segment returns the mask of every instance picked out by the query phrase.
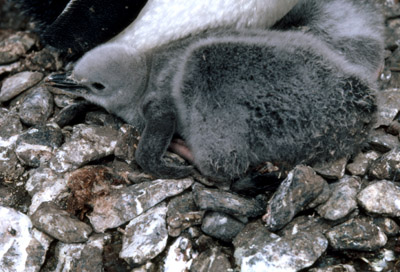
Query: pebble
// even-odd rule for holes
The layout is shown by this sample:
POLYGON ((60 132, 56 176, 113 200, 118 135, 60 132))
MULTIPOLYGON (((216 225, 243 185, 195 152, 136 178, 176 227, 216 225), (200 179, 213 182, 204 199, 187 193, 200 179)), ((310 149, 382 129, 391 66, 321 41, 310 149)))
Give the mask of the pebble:
POLYGON ((23 129, 22 124, 20 121, 19 115, 15 112, 14 111, 10 111, 4 108, 0 108, 0 139, 7 139, 11 137, 21 133, 23 129))
POLYGON ((400 89, 390 89, 388 90, 380 91, 376 99, 377 103, 378 112, 377 113, 376 123, 374 127, 377 128, 383 126, 388 127, 398 114, 400 109, 400 89))
POLYGON ((380 154, 375 151, 368 151, 370 152, 363 153, 359 153, 353 160, 353 162, 348 164, 346 168, 352 175, 359 176, 364 176, 367 172, 371 163, 375 160, 380 157, 380 154))
POLYGON ((126 124, 120 128, 117 142, 114 154, 117 157, 128 162, 131 162, 135 160, 135 153, 139 140, 140 135, 136 128, 130 125, 126 124))
POLYGON ((36 44, 38 42, 38 38, 35 36, 26 32, 18 32, 11 35, 2 41, 0 41, 0 64, 7 64, 17 60, 36 44))
POLYGON ((311 272, 357 272, 353 265, 345 264, 340 264, 338 265, 334 265, 322 268, 314 268, 307 271, 311 272))
POLYGON ((20 163, 14 151, 16 141, 19 136, 16 135, 9 138, 5 139, 0 138, 0 181, 4 181, 6 182, 13 183, 18 180, 20 176, 24 173, 24 169, 20 163))
POLYGON ((372 218, 374 224, 377 226, 389 237, 397 236, 400 232, 400 228, 399 226, 393 219, 384 217, 377 217, 379 218, 373 217, 375 218, 372 218))
POLYGON ((295 235, 298 233, 303 232, 307 232, 311 233, 315 232, 326 233, 331 227, 328 221, 325 220, 321 217, 315 215, 311 215, 309 216, 300 216, 295 218, 287 225, 281 230, 279 231, 279 235, 282 236, 286 236, 295 235))
POLYGON ((81 101, 68 105, 64 107, 54 116, 53 120, 58 126, 63 127, 68 125, 72 125, 82 120, 84 115, 86 112, 89 105, 91 105, 91 104, 85 101, 81 101))
POLYGON ((320 195, 326 185, 326 181, 322 177, 318 176, 312 168, 301 165, 295 167, 295 169, 288 173, 288 177, 283 181, 278 189, 269 201, 267 208, 267 213, 264 215, 263 219, 266 223, 268 229, 272 231, 279 230, 292 220, 296 214, 303 210, 303 209, 320 195))
MULTIPOLYGON (((184 236, 180 236, 170 245, 167 251, 166 256, 163 261, 163 272, 187 272, 191 267, 194 257, 197 257, 197 254, 193 247, 193 245, 190 239, 184 236)), ((190 271, 199 271, 193 269, 190 271)), ((145 270, 142 272, 146 272, 150 270, 145 270)), ((224 270, 215 270, 218 271, 226 271, 224 270)))
POLYGON ((83 222, 77 219, 72 217, 69 213, 59 208, 51 202, 43 202, 36 210, 31 216, 32 224, 37 228, 52 237, 65 243, 78 243, 87 241, 92 231, 91 227, 83 222))
POLYGON ((44 262, 51 240, 51 238, 33 228, 31 221, 28 216, 11 208, 0 206, 0 266, 2 271, 24 272, 27 271, 38 271, 44 262))
POLYGON ((213 237, 221 240, 225 242, 231 242, 234 237, 239 233, 244 226, 244 224, 231 216, 227 214, 219 212, 209 212, 205 214, 201 227, 201 230, 206 234, 213 237))
POLYGON ((61 144, 63 140, 63 136, 61 130, 56 126, 48 125, 46 126, 41 126, 29 129, 22 134, 20 134, 17 140, 16 145, 15 153, 22 164, 31 167, 38 167, 42 164, 45 164, 52 158, 54 149, 58 148, 61 144))
POLYGON ((400 144, 398 137, 385 133, 385 131, 381 130, 376 130, 372 132, 370 136, 369 135, 368 143, 371 147, 373 149, 378 152, 384 153, 389 151, 394 148, 399 146, 400 144))
POLYGON ((45 86, 40 86, 33 90, 26 96, 19 109, 19 114, 22 122, 29 126, 39 125, 44 124, 47 120, 53 113, 53 97, 51 93, 47 90, 45 86))
POLYGON ((0 92, 0 102, 5 102, 10 100, 26 90, 37 84, 42 79, 44 75, 39 72, 31 72, 25 71, 27 72, 21 72, 9 77, 4 80, 0 92))
POLYGON ((324 218, 328 220, 335 221, 344 218, 357 208, 357 204, 356 197, 361 187, 361 183, 360 178, 356 177, 345 176, 344 178, 339 181, 335 183, 330 184, 332 194, 331 195, 327 202, 317 207, 317 212, 324 218))
POLYGON ((214 247, 201 253, 198 257, 194 259, 192 264, 189 271, 203 272, 216 271, 232 271, 232 266, 229 260, 229 256, 223 252, 220 247, 214 247))
POLYGON ((385 181, 381 181, 375 182, 369 185, 360 192, 357 197, 358 202, 367 212, 377 214, 387 215, 391 217, 400 217, 400 187, 397 186, 392 182, 384 180, 385 181))
POLYGON ((192 178, 186 178, 188 179, 174 180, 161 180, 161 179, 149 182, 145 182, 127 187, 123 187, 112 190, 106 195, 99 196, 93 200, 93 212, 88 216, 92 225, 96 232, 102 232, 108 229, 117 227, 131 220, 147 210, 161 202, 165 199, 179 194, 191 186, 194 182, 192 178))
POLYGON ((352 219, 344 223, 334 227, 325 234, 329 241, 329 244, 333 249, 338 250, 347 250, 370 251, 374 251, 384 246, 387 241, 387 237, 383 231, 374 224, 362 219, 356 218, 358 219, 352 219))
POLYGON ((327 179, 333 180, 337 180, 343 178, 344 176, 347 162, 347 158, 343 158, 336 161, 322 165, 318 165, 313 167, 316 172, 323 177, 327 179))
POLYGON ((167 244, 168 235, 166 225, 166 218, 167 208, 164 202, 150 209, 129 222, 124 231, 122 247, 119 256, 130 264, 135 265, 142 264, 154 258, 164 250, 167 244))
POLYGON ((371 167, 370 165, 369 173, 371 176, 380 180, 386 179, 389 180, 400 180, 400 173, 398 173, 400 166, 400 147, 397 147, 390 151, 391 152, 386 153, 379 158, 372 162, 371 167))
POLYGON ((81 124, 74 126, 71 138, 58 149, 55 153, 55 155, 50 162, 50 167, 57 172, 62 173, 70 170, 74 170, 92 161, 98 160, 107 156, 113 154, 117 141, 118 132, 110 127, 104 127, 81 124))
POLYGON ((279 238, 271 242, 267 242, 264 240, 259 240, 258 243, 252 245, 253 248, 257 248, 257 250, 254 254, 242 256, 241 265, 241 271, 277 271, 294 272, 311 266, 326 250, 328 246, 328 242, 323 234, 318 232, 312 233, 303 232, 292 236, 284 237, 279 238))
POLYGON ((193 197, 196 204, 200 209, 204 210, 208 210, 226 213, 234 216, 241 217, 255 217, 263 214, 265 210, 266 204, 263 200, 259 200, 256 198, 249 199, 229 192, 216 189, 209 189, 203 186, 199 185, 195 185, 193 189, 193 197))

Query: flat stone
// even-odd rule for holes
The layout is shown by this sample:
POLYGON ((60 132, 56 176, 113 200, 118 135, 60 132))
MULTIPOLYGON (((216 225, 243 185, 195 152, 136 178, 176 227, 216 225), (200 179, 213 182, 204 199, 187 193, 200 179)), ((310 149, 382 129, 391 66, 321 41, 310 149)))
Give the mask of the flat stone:
POLYGON ((361 182, 359 178, 355 177, 346 176, 338 182, 330 184, 332 194, 331 195, 327 202, 317 207, 317 212, 324 218, 333 221, 338 220, 345 217, 357 208, 357 204, 356 197, 361 187, 361 182))
POLYGON ((44 124, 46 122, 53 112, 53 97, 51 93, 47 89, 45 86, 39 86, 33 90, 26 96, 19 109, 19 115, 23 123, 29 126, 38 125, 44 124))
POLYGON ((216 271, 232 271, 232 266, 229 260, 229 256, 227 254, 223 253, 221 248, 217 247, 212 248, 207 250, 201 253, 198 257, 194 259, 192 264, 189 271, 203 272, 216 271))
POLYGON ((51 202, 43 202, 36 210, 32 215, 31 218, 33 225, 47 234, 52 237, 65 243, 76 243, 83 242, 87 241, 92 231, 90 226, 75 218, 71 217, 71 215, 67 212, 58 208, 56 205, 51 202))
POLYGON ((8 208, 0 206, 0 266, 2 271, 24 272, 27 271, 39 271, 45 260, 46 253, 49 247, 51 240, 52 239, 37 230, 33 228, 31 221, 28 216, 11 208, 8 208))
POLYGON ((200 209, 204 210, 208 210, 226 213, 234 216, 255 217, 261 215, 265 211, 266 203, 255 198, 246 198, 229 192, 216 189, 209 189, 203 186, 196 184, 193 189, 193 197, 196 204, 200 209))
POLYGON ((241 271, 279 271, 292 272, 299 271, 310 266, 324 253, 328 246, 328 242, 324 236, 324 235, 318 232, 310 233, 303 232, 292 236, 279 238, 271 242, 267 242, 260 240, 257 244, 253 245, 253 248, 257 248, 257 252, 255 254, 242 256, 240 263, 241 263, 241 271))
POLYGON ((47 125, 48 126, 43 126, 32 128, 21 134, 19 136, 16 143, 15 153, 22 164, 31 167, 38 167, 42 164, 46 163, 50 160, 53 155, 53 151, 61 145, 63 138, 62 132, 57 126, 47 125))
MULTIPOLYGON (((196 257, 197 253, 194 249, 192 242, 189 238, 180 236, 176 239, 167 250, 166 256, 163 261, 163 272, 187 272, 190 268, 193 261, 193 257, 196 257)), ((150 270, 145 270, 142 272, 149 271, 150 270)), ((196 271, 198 270, 193 270, 196 271)))
POLYGON ((139 142, 139 133, 137 129, 130 125, 126 124, 124 124, 120 129, 117 144, 115 150, 115 156, 121 159, 126 161, 131 162, 135 160, 135 152, 137 148, 137 146, 139 142))
POLYGON ((369 174, 373 177, 379 179, 396 180, 400 180, 400 175, 398 174, 398 170, 400 167, 400 148, 398 147, 394 149, 389 152, 384 154, 384 155, 372 162, 369 170, 369 174))
POLYGON ((386 133, 385 131, 381 130, 375 130, 369 135, 368 144, 376 151, 384 153, 389 151, 394 148, 399 146, 399 142, 398 137, 386 133))
POLYGON ((71 138, 58 149, 50 162, 50 167, 57 172, 65 172, 70 170, 74 170, 92 161, 94 161, 113 154, 117 141, 118 132, 110 127, 103 127, 80 124, 75 126, 74 126, 71 138))
POLYGON ((63 127, 67 125, 71 125, 83 119, 84 114, 86 113, 89 105, 91 105, 89 102, 85 101, 80 101, 66 106, 62 109, 54 116, 53 121, 61 127, 63 127))
POLYGON ((129 222, 125 229, 123 239, 122 249, 120 252, 119 257, 123 259, 132 265, 142 264, 154 258, 164 250, 167 244, 168 235, 166 225, 166 218, 167 208, 164 202, 159 205, 152 208, 129 222))
POLYGON ((353 162, 348 164, 346 168, 352 175, 360 176, 364 176, 367 172, 371 163, 378 158, 379 158, 380 154, 375 151, 368 151, 370 152, 363 153, 359 153, 353 160, 353 162))
POLYGON ((102 232, 108 229, 117 227, 131 220, 161 202, 165 199, 179 194, 191 186, 194 182, 192 178, 186 178, 188 179, 174 180, 163 180, 161 179, 150 182, 145 182, 127 187, 118 188, 110 191, 107 195, 98 196, 97 198, 93 200, 93 212, 88 216, 92 225, 97 232, 102 232))
POLYGON ((387 181, 381 181, 375 182, 369 185, 360 192, 357 197, 358 202, 362 208, 363 208, 368 212, 376 214, 385 215, 392 217, 400 217, 400 187, 396 186, 393 182, 387 181))
POLYGON ((337 226, 336 226, 326 233, 326 237, 328 238, 330 246, 331 246, 336 250, 352 250, 371 251, 375 251, 385 245, 387 241, 387 237, 382 230, 373 224, 365 220, 359 219, 352 219, 342 224, 337 226))
POLYGON ((300 165, 290 172, 289 173, 287 178, 283 181, 278 189, 270 200, 267 207, 267 212, 264 216, 263 219, 266 223, 267 228, 272 231, 279 230, 292 220, 297 213, 301 211, 321 194, 326 185, 326 181, 322 177, 318 176, 312 168, 300 165))
POLYGON ((6 64, 18 60, 18 58, 25 54, 28 50, 32 48, 34 44, 38 42, 37 37, 29 33, 25 32, 18 32, 11 35, 2 41, 0 43, 0 64, 6 64))
POLYGON ((39 72, 30 72, 21 72, 5 79, 3 82, 0 93, 0 102, 8 101, 15 97, 24 91, 38 83, 42 79, 44 75, 39 72))
POLYGON ((201 228, 203 232, 208 235, 226 242, 230 242, 241 230, 244 226, 243 223, 226 214, 218 212, 209 212, 204 216, 201 228))
POLYGON ((317 232, 324 233, 328 231, 331 227, 326 220, 318 216, 298 216, 300 217, 295 217, 292 221, 281 230, 279 231, 279 235, 282 236, 292 236, 298 234, 296 233, 305 232, 312 233, 317 232))
POLYGON ((396 116, 397 116, 400 109, 400 90, 396 89, 388 89, 390 90, 380 91, 376 98, 378 108, 376 124, 374 127, 377 128, 381 126, 389 126, 396 116))
POLYGON ((344 175, 347 162, 347 158, 343 158, 336 161, 322 165, 318 165, 313 167, 314 170, 320 175, 325 178, 329 179, 333 179, 335 180, 343 178, 344 175))
POLYGON ((19 116, 16 112, 10 111, 4 108, 0 108, 0 138, 5 139, 7 139, 11 137, 21 133, 23 129, 20 120, 19 116))

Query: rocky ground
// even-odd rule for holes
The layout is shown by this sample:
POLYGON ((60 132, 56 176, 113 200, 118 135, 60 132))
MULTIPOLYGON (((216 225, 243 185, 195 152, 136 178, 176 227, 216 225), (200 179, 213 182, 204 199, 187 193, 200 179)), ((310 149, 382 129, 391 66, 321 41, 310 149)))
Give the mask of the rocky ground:
MULTIPOLYGON (((67 63, 51 49, 42 47, 37 36, 28 31, 31 27, 7 1, 0 1, 0 271, 189 271, 277 271, 400 271, 400 186, 400 146, 399 142, 400 124, 400 4, 393 0, 383 1, 387 25, 386 65, 379 82, 380 88, 377 94, 378 112, 376 124, 368 140, 368 146, 359 154, 353 154, 332 164, 318 167, 298 166, 288 173, 280 173, 283 181, 279 187, 264 172, 275 171, 269 164, 247 178, 236 182, 229 188, 226 184, 214 187, 212 182, 199 175, 181 180, 157 180, 143 173, 133 160, 138 138, 135 128, 78 98, 63 95, 58 90, 44 84, 44 79, 49 73, 63 69, 67 63), (258 184, 258 190, 248 184, 258 184)), ((178 156, 169 153, 169 159, 182 162, 178 156)))

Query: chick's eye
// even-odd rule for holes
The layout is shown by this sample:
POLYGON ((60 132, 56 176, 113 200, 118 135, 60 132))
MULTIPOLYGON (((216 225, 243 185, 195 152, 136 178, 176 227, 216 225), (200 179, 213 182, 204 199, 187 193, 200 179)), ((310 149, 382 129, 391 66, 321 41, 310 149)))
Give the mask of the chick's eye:
POLYGON ((103 84, 96 82, 94 83, 92 83, 91 86, 96 89, 98 90, 102 90, 106 88, 105 87, 103 84))

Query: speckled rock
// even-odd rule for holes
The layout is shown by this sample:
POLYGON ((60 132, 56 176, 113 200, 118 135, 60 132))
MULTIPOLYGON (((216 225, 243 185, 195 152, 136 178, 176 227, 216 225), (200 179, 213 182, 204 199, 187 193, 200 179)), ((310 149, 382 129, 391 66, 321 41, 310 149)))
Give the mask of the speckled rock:
POLYGON ((210 236, 211 236, 226 242, 230 242, 241 230, 244 226, 243 223, 226 214, 219 212, 207 212, 204 217, 201 228, 203 232, 210 236))
POLYGON ((382 130, 377 130, 372 132, 370 136, 369 135, 368 144, 375 150, 384 153, 389 151, 394 148, 399 146, 400 145, 399 141, 397 137, 386 133, 382 130))
POLYGON ((295 272, 310 266, 324 253, 328 246, 328 242, 324 236, 324 235, 318 232, 310 233, 303 232, 292 236, 279 238, 271 242, 267 242, 260 240, 257 244, 253 245, 253 248, 257 248, 257 252, 253 255, 243 256, 241 259, 241 271, 276 271, 295 272))
POLYGON ((370 167, 369 174, 373 177, 377 178, 378 179, 396 180, 400 180, 400 176, 398 173, 398 169, 400 169, 400 147, 397 147, 374 161, 372 163, 370 167))
POLYGON ((345 264, 340 264, 338 265, 334 265, 322 268, 314 268, 307 271, 311 272, 357 272, 353 265, 345 264))
POLYGON ((38 272, 45 260, 46 253, 51 242, 51 238, 33 228, 32 224, 28 216, 13 209, 0 206, 0 263, 1 271, 25 272, 27 271, 38 272))
POLYGON ((207 250, 203 252, 196 258, 194 260, 190 268, 190 271, 202 272, 217 271, 231 271, 232 267, 228 256, 222 252, 221 248, 217 247, 212 248, 207 250))
POLYGON ((6 139, 10 137, 21 133, 23 128, 19 118, 19 116, 16 112, 12 111, 10 111, 4 108, 0 108, 0 138, 5 139, 6 139))
POLYGON ((72 217, 69 213, 59 208, 51 202, 43 202, 36 210, 32 215, 31 218, 33 225, 47 234, 63 242, 68 243, 76 243, 83 242, 87 241, 92 230, 90 226, 77 219, 72 217))
POLYGON ((135 160, 135 153, 139 140, 139 132, 133 126, 126 124, 120 128, 119 133, 117 144, 115 150, 115 156, 121 159, 126 161, 131 162, 135 160))
POLYGON ((319 232, 324 233, 328 231, 331 227, 327 221, 322 218, 318 216, 300 216, 295 218, 287 225, 281 230, 279 231, 279 235, 282 236, 286 236, 295 235, 300 232, 310 232, 308 233, 319 232))
POLYGON ((6 64, 18 60, 18 58, 22 56, 38 42, 37 36, 30 34, 26 32, 18 32, 12 35, 11 35, 4 40, 0 42, 0 64, 6 64))
POLYGON ((359 178, 355 177, 346 176, 338 182, 331 184, 330 185, 332 193, 330 197, 327 202, 317 207, 317 211, 323 218, 334 221, 343 218, 349 214, 357 208, 357 204, 356 197, 359 191, 361 186, 361 182, 359 178))
POLYGON ((375 217, 373 218, 372 219, 373 223, 384 231, 384 232, 388 237, 397 236, 400 232, 400 228, 398 224, 392 219, 390 218, 379 217, 375 217))
POLYGON ((331 246, 336 250, 351 250, 372 251, 376 250, 384 246, 387 242, 387 238, 383 231, 374 224, 362 219, 352 219, 340 225, 336 226, 326 233, 326 237, 328 238, 330 246, 331 246))
POLYGON ((33 214, 42 202, 55 201, 66 193, 68 189, 67 184, 67 178, 55 172, 49 168, 37 168, 39 169, 34 169, 29 172, 30 176, 25 185, 25 188, 32 197, 31 204, 29 208, 29 214, 33 214))
POLYGON ((174 180, 157 180, 150 182, 145 182, 127 187, 118 188, 110 191, 107 195, 100 196, 93 200, 93 211, 89 216, 90 221, 96 232, 103 232, 104 230, 117 227, 129 221, 167 198, 178 194, 190 187, 193 183, 193 179, 187 178, 188 179, 174 180))
POLYGON ((309 167, 300 165, 290 172, 287 178, 283 181, 278 189, 270 200, 267 207, 267 212, 264 216, 263 219, 266 223, 268 229, 272 231, 281 229, 283 227, 292 220, 294 216, 320 195, 326 185, 326 181, 315 173, 313 169, 309 167))
MULTIPOLYGON (((167 250, 167 254, 163 261, 163 272, 188 272, 193 261, 193 257, 196 257, 196 252, 193 247, 193 245, 190 239, 186 237, 180 236, 175 240, 167 250)), ((150 270, 145 270, 142 272, 146 272, 150 270)), ((196 271, 195 269, 191 271, 196 271)))
POLYGON ((357 197, 358 203, 367 211, 371 213, 386 215, 393 217, 400 217, 400 187, 396 186, 393 182, 387 181, 379 181, 373 183, 369 185, 360 192, 357 197))
POLYGON ((225 191, 214 189, 209 189, 203 186, 196 184, 193 189, 193 197, 196 204, 200 209, 221 212, 236 216, 253 217, 260 215, 265 211, 266 203, 263 199, 251 198, 247 198, 225 191))
POLYGON ((19 114, 22 122, 27 125, 30 126, 42 124, 46 122, 53 112, 53 97, 51 93, 47 89, 45 86, 41 85, 33 90, 26 96, 19 109, 19 114))
POLYGON ((57 262, 56 267, 54 271, 78 271, 82 272, 103 271, 103 256, 104 247, 105 243, 110 239, 109 235, 101 234, 95 234, 89 238, 89 239, 86 243, 68 244, 59 242, 56 247, 56 258, 57 262))
POLYGON ((378 158, 379 158, 380 154, 375 151, 371 151, 364 153, 360 153, 354 158, 352 163, 349 163, 346 168, 352 175, 363 176, 367 173, 368 170, 371 163, 378 158))
POLYGON ((124 123, 123 123, 121 119, 120 119, 114 115, 110 114, 103 110, 98 110, 96 111, 91 111, 86 114, 85 119, 85 123, 92 125, 107 126, 114 128, 114 129, 119 130, 124 123))
POLYGON ((32 128, 28 130, 19 136, 16 145, 15 153, 22 164, 31 167, 38 167, 42 164, 46 163, 50 160, 53 155, 53 151, 61 145, 63 138, 61 131, 57 126, 48 125, 46 126, 41 126, 36 128, 32 128))
POLYGON ((65 172, 69 170, 74 170, 92 161, 100 159, 109 155, 113 154, 117 141, 118 132, 110 127, 103 127, 80 124, 75 126, 74 125, 72 137, 58 149, 50 163, 50 167, 57 172, 65 172))
POLYGON ((347 158, 343 158, 336 161, 326 164, 322 165, 318 165, 313 167, 316 172, 323 177, 329 179, 334 179, 334 180, 343 178, 344 175, 347 162, 347 158))
POLYGON ((18 137, 17 135, 11 137, 6 139, 0 138, 0 181, 13 182, 17 181, 24 171, 24 169, 20 163, 14 151, 16 141, 18 137))
POLYGON ((166 225, 166 218, 167 208, 164 202, 140 215, 131 221, 125 228, 123 239, 122 249, 119 255, 120 257, 132 265, 135 264, 142 264, 154 258, 164 250, 167 244, 168 235, 166 225))
POLYGON ((0 93, 0 102, 8 101, 24 91, 38 83, 43 77, 43 74, 39 72, 21 72, 5 79, 3 82, 0 93))
POLYGON ((375 127, 385 126, 389 126, 390 124, 398 114, 400 109, 400 89, 391 89, 389 90, 381 91, 376 99, 378 108, 376 124, 375 127))

